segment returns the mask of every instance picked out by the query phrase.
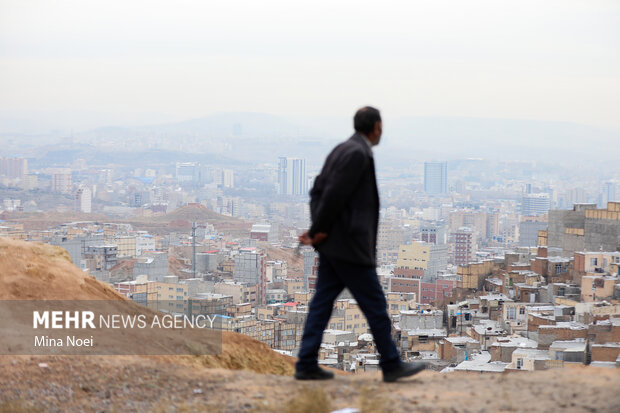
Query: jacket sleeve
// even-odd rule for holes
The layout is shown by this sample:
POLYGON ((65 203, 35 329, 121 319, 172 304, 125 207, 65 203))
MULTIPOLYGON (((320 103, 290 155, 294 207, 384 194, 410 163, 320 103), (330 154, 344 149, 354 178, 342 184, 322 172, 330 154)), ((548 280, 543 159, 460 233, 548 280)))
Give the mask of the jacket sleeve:
POLYGON ((329 233, 331 228, 358 185, 368 161, 367 155, 363 151, 357 150, 353 150, 344 154, 337 162, 329 175, 324 177, 325 183, 320 199, 317 203, 317 207, 315 218, 309 231, 309 235, 313 238, 316 233, 321 232, 329 233))

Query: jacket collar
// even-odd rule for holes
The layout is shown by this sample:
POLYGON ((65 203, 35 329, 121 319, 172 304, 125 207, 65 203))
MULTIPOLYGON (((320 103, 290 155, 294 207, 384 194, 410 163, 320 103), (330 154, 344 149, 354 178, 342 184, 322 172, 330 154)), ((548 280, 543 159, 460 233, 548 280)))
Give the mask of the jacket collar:
POLYGON ((350 139, 360 143, 366 153, 369 157, 373 157, 373 153, 370 145, 367 138, 363 135, 357 132, 356 133, 352 135, 350 139))

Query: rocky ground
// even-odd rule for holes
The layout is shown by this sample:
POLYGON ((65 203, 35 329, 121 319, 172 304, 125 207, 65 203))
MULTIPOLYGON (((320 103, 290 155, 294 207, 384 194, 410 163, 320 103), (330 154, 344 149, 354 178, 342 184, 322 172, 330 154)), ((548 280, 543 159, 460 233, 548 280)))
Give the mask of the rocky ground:
POLYGON ((334 380, 322 382, 297 382, 289 376, 260 374, 244 370, 208 369, 197 364, 175 363, 173 357, 164 358, 119 356, 11 357, 0 357, 0 412, 152 412, 180 412, 189 411, 228 412, 327 412, 348 407, 357 408, 364 412, 593 412, 618 412, 620 405, 620 374, 617 370, 586 367, 559 369, 530 373, 525 372, 497 374, 423 372, 415 377, 392 384, 381 383, 379 374, 338 375, 334 380))

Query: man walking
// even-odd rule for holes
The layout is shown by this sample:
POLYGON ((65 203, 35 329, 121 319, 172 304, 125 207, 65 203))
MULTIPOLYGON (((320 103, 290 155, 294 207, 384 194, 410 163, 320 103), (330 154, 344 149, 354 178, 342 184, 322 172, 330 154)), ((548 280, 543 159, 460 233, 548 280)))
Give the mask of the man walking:
POLYGON ((414 375, 425 368, 424 364, 401 362, 397 348, 391 338, 391 322, 387 313, 386 300, 376 275, 376 241, 379 213, 379 201, 372 150, 372 146, 379 144, 382 133, 382 124, 379 111, 372 107, 363 107, 357 111, 354 117, 355 134, 351 138, 335 147, 328 157, 310 192, 310 206, 312 222, 310 229, 299 237, 300 244, 315 246, 319 253, 318 277, 315 294, 311 302, 296 366, 295 378, 301 380, 317 380, 333 378, 333 373, 318 367, 317 357, 323 333, 331 315, 334 300, 345 287, 349 289, 368 320, 380 356, 380 363, 384 381, 391 382, 403 377, 414 375))

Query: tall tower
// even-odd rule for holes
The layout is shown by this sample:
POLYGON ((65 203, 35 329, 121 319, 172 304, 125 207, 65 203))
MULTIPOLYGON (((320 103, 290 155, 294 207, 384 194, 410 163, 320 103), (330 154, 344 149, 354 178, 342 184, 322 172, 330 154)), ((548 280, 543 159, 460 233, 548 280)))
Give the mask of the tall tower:
POLYGON ((442 194, 447 194, 447 162, 425 162, 424 167, 424 189, 426 193, 431 195, 442 194))
POLYGON ((303 195, 307 194, 308 188, 307 176, 306 172, 305 159, 297 158, 280 157, 278 163, 278 193, 284 195, 303 195))

